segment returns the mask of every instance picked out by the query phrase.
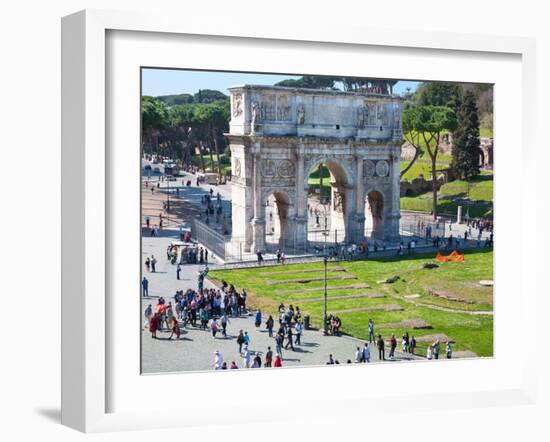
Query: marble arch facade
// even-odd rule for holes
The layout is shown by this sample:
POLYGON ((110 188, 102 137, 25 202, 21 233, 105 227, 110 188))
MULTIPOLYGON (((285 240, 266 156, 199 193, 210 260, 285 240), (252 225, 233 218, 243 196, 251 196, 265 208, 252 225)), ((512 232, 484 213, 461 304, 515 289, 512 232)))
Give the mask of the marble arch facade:
POLYGON ((244 242, 246 251, 265 250, 265 200, 274 193, 283 194, 287 200, 285 226, 281 234, 288 244, 308 241, 307 218, 308 178, 312 170, 321 162, 327 165, 333 177, 331 221, 345 230, 345 242, 360 243, 365 239, 365 209, 368 193, 377 192, 382 198, 382 207, 377 229, 372 231, 372 236, 377 239, 391 241, 399 239, 399 187, 402 103, 399 97, 374 94, 368 95, 344 92, 265 86, 246 85, 231 88, 231 113, 230 130, 227 136, 230 144, 232 167, 232 241, 244 242))

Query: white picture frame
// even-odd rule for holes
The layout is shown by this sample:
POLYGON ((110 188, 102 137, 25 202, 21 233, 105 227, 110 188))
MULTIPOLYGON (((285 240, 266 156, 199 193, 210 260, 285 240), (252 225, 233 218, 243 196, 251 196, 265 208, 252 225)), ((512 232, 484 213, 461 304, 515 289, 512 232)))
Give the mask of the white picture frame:
MULTIPOLYGON (((435 58, 459 55, 481 62, 491 56, 510 61, 510 70, 520 90, 508 91, 519 107, 517 126, 508 128, 507 112, 495 99, 496 151, 514 140, 520 145, 519 173, 528 174, 529 166, 536 159, 534 142, 535 48, 533 39, 422 32, 338 26, 295 26, 292 22, 270 25, 252 21, 245 27, 234 27, 231 20, 208 19, 182 22, 181 18, 140 13, 87 10, 62 18, 62 399, 62 424, 87 432, 209 424, 199 413, 164 412, 136 403, 129 391, 151 384, 151 376, 127 375, 139 383, 129 384, 112 362, 121 358, 135 361, 135 341, 126 354, 113 341, 123 338, 111 324, 112 307, 118 305, 111 292, 122 280, 113 281, 113 267, 119 252, 114 242, 125 244, 132 240, 118 235, 114 188, 124 192, 113 173, 118 153, 108 150, 109 143, 117 145, 117 135, 107 131, 107 123, 118 117, 108 105, 117 73, 108 69, 121 50, 109 43, 109 35, 139 35, 140 42, 153 41, 161 54, 164 44, 177 44, 187 37, 196 42, 213 38, 222 45, 225 38, 236 44, 266 45, 277 50, 289 49, 321 51, 342 50, 400 51, 401 56, 418 54, 435 58), (111 393, 124 383, 126 389, 119 392, 115 404, 111 393), (132 402, 136 407, 123 405, 132 402)), ((528 360, 507 364, 506 355, 498 352, 499 340, 513 340, 502 327, 513 317, 514 309, 506 308, 511 295, 518 295, 516 323, 524 335, 534 336, 535 324, 529 317, 536 304, 536 276, 534 267, 523 265, 514 281, 506 282, 511 267, 495 258, 496 279, 495 359, 454 362, 443 367, 450 376, 471 376, 471 388, 465 384, 424 394, 421 389, 403 388, 401 392, 371 388, 368 393, 354 383, 361 377, 360 367, 337 367, 340 372, 322 367, 290 370, 234 373, 233 380, 228 377, 209 378, 213 388, 233 382, 246 382, 259 388, 273 382, 289 382, 301 378, 308 407, 301 409, 301 417, 321 419, 329 412, 323 397, 313 394, 320 374, 328 386, 338 382, 341 388, 337 395, 338 415, 353 417, 376 410, 463 408, 472 406, 533 403, 535 395, 535 361, 528 360), (505 370, 483 389, 483 382, 473 379, 475 372, 487 376, 495 369, 505 370), (377 402, 361 400, 370 394, 377 402)), ((521 208, 531 208, 517 215, 523 223, 535 216, 536 192, 523 187, 509 188, 504 180, 495 183, 496 218, 507 215, 506 194, 521 199, 521 208)), ((442 368, 420 364, 369 367, 377 377, 411 375, 421 379, 442 375, 442 368)), ((294 417, 292 410, 280 407, 267 411, 258 406, 248 412, 247 423, 294 417)), ((513 158, 496 152, 497 174, 512 174, 513 158)), ((441 79, 435 70, 427 73, 420 63, 411 68, 418 75, 392 78, 441 79)), ((519 262, 535 252, 533 242, 522 241, 519 262)), ((506 239, 506 226, 504 220, 496 235, 506 239)), ((184 374, 196 380, 211 373, 184 374)), ((252 60, 241 62, 242 70, 250 70, 252 60)), ((506 251, 496 246, 495 257, 506 251)), ((476 81, 465 74, 461 81, 476 81)), ((518 238, 526 238, 526 233, 520 230, 518 238)), ((183 67, 175 58, 173 67, 183 67)), ((536 344, 528 342, 526 351, 536 344)))

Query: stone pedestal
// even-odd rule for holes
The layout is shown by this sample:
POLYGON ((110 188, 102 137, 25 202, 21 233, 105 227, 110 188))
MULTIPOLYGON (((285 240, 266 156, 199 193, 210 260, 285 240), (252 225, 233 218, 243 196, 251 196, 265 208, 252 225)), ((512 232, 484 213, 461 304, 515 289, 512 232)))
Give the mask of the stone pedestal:
POLYGON ((252 235, 253 239, 250 251, 254 253, 258 251, 265 251, 266 244, 265 241, 265 229, 266 223, 264 218, 254 218, 251 223, 252 229, 252 235))

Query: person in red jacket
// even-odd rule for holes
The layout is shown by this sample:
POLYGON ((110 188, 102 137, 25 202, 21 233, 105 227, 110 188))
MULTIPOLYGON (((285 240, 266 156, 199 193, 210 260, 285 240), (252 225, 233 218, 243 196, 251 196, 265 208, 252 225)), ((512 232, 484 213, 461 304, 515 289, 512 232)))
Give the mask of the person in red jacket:
POLYGON ((160 321, 158 312, 157 314, 156 312, 150 319, 149 328, 150 331, 153 339, 156 339, 156 333, 159 326, 160 321))
POLYGON ((279 355, 278 354, 275 358, 274 363, 274 367, 282 367, 282 364, 281 359, 279 355))

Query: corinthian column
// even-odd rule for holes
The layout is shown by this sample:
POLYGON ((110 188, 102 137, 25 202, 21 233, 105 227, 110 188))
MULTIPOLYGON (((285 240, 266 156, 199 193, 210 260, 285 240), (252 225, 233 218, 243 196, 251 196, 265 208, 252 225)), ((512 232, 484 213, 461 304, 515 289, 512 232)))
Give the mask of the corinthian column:
POLYGON ((261 168, 261 163, 260 144, 255 144, 254 149, 252 153, 254 170, 252 187, 253 187, 253 209, 254 216, 252 222, 253 239, 252 250, 253 252, 260 251, 264 251, 265 247, 265 212, 262 199, 261 168))
POLYGON ((296 197, 296 215, 294 223, 294 229, 296 241, 296 251, 305 250, 307 243, 307 186, 304 175, 304 153, 305 149, 303 144, 297 146, 295 153, 296 159, 295 187, 296 197))
POLYGON ((356 164, 356 191, 355 198, 356 196, 354 223, 354 242, 361 242, 364 238, 365 207, 364 194, 363 171, 363 157, 356 153, 354 156, 356 164))

